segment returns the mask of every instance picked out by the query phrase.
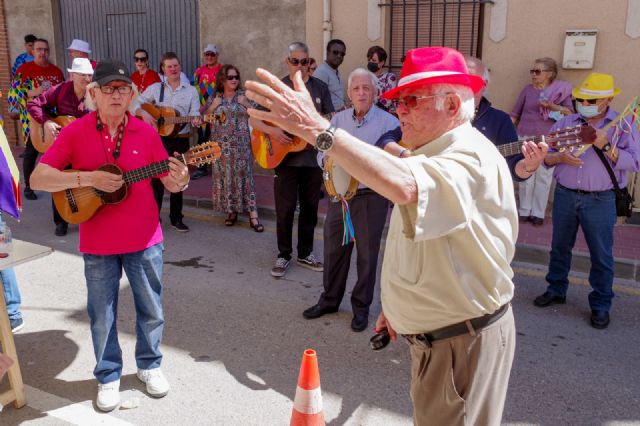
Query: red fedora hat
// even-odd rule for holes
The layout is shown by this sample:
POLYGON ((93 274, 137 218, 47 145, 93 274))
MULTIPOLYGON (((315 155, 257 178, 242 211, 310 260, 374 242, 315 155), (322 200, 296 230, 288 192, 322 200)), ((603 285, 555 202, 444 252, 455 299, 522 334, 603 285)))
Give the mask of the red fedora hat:
POLYGON ((382 97, 386 99, 393 99, 397 97, 400 90, 424 85, 437 84, 458 84, 470 87, 475 94, 485 85, 484 81, 481 77, 469 74, 463 55, 455 49, 444 47, 424 47, 409 50, 404 61, 397 87, 384 93, 382 97))

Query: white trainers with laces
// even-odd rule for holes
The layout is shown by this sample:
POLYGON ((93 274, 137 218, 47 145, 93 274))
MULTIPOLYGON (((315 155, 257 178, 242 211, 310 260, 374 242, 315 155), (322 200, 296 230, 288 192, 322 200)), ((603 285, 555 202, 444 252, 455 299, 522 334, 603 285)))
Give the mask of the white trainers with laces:
POLYGON ((113 410, 119 405, 120 401, 120 396, 119 392, 120 380, 116 380, 105 384, 99 383, 98 386, 98 392, 96 400, 96 404, 99 409, 104 412, 108 412, 113 410))
POLYGON ((147 392, 152 396, 158 398, 164 397, 169 391, 170 387, 168 382, 160 368, 150 369, 151 370, 137 369, 137 376, 146 386, 147 392))

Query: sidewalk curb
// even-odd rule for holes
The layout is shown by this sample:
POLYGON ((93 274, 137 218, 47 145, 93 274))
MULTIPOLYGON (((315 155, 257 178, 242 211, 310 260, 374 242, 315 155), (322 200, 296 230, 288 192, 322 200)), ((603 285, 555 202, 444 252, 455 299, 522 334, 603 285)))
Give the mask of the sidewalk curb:
MULTIPOLYGON (((513 261, 521 263, 537 265, 547 267, 549 263, 549 247, 521 243, 516 245, 516 253, 513 261)), ((640 282, 640 260, 619 258, 614 260, 615 280, 624 280, 640 282)), ((591 266, 590 257, 589 253, 573 252, 571 273, 579 273, 588 274, 591 266)), ((198 208, 212 210, 212 200, 191 197, 185 197, 183 203, 198 208)), ((260 219, 275 221, 275 209, 262 206, 258 206, 260 219)), ((318 217, 318 226, 322 227, 324 223, 325 214, 319 212, 318 217)), ((385 238, 387 225, 383 237, 385 238)))

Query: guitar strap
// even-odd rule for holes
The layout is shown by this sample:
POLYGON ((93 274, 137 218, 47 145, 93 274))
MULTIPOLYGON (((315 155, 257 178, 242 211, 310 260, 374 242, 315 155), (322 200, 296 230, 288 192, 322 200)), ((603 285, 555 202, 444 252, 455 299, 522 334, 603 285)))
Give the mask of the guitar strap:
POLYGON ((159 97, 159 104, 161 104, 163 102, 164 98, 165 82, 163 82, 161 86, 159 97))

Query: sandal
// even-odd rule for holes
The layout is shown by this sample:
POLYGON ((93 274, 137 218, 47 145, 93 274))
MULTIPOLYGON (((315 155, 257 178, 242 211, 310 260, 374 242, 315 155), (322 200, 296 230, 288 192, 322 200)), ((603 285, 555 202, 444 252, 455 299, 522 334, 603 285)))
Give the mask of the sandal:
POLYGON ((264 231, 264 226, 260 223, 258 218, 257 217, 255 218, 250 218, 250 227, 254 229, 254 231, 260 233, 264 231), (254 222, 255 220, 255 224, 254 222))
POLYGON ((229 213, 227 219, 225 219, 224 224, 225 222, 225 226, 232 226, 237 222, 238 214, 239 213, 235 212, 233 213, 229 213))

